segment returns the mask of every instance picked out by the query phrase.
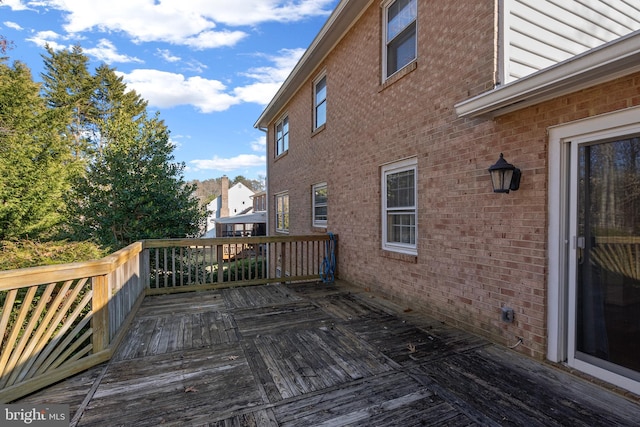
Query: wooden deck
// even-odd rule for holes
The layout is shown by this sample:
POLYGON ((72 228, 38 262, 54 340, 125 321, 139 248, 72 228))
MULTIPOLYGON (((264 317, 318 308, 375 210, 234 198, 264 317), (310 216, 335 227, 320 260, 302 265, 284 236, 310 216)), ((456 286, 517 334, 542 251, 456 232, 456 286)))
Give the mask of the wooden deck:
POLYGON ((146 298, 127 337, 111 361, 19 401, 23 403, 69 403, 74 426, 174 426, 195 425, 228 426, 376 426, 447 425, 596 426, 639 425, 640 407, 636 402, 550 366, 536 362, 414 312, 407 313, 376 297, 343 284, 329 285, 318 283, 295 285, 269 285, 146 298))

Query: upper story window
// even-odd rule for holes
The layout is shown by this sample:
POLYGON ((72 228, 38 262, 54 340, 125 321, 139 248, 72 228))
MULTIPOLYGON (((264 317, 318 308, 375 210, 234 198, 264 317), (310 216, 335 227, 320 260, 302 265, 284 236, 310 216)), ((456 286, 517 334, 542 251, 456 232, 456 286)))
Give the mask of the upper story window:
POLYGON ((328 198, 327 183, 321 183, 313 186, 312 190, 313 206, 313 226, 318 227, 327 227, 328 211, 328 198))
POLYGON ((414 158, 382 166, 382 245, 384 249, 413 255, 417 255, 417 160, 414 158))
POLYGON ((275 227, 277 232, 289 232, 289 197, 288 193, 281 193, 276 195, 275 196, 275 211, 276 215, 275 222, 275 227))
POLYGON ((417 0, 396 0, 386 3, 384 10, 384 47, 384 75, 385 79, 389 77, 416 59, 417 55, 417 0))
POLYGON ((289 142, 289 123, 288 116, 285 116, 284 118, 276 123, 276 146, 275 155, 278 156, 282 154, 288 150, 289 142))
POLYGON ((326 123, 326 108, 327 98, 326 75, 324 75, 318 79, 314 83, 314 124, 313 128, 314 130, 320 127, 326 123))

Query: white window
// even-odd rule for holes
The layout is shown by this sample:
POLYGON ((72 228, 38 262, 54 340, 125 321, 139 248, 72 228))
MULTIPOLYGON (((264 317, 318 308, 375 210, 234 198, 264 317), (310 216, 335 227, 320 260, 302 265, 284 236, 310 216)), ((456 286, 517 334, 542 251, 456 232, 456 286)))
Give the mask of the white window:
POLYGON ((289 125, 288 116, 286 116, 276 124, 276 147, 275 153, 277 157, 282 154, 288 150, 289 142, 289 125))
POLYGON ((384 78, 386 79, 416 59, 417 55, 417 0, 396 0, 387 3, 384 9, 384 49, 383 53, 384 63, 384 78))
POLYGON ((313 128, 314 130, 320 127, 326 123, 326 111, 327 97, 326 76, 323 76, 314 82, 314 124, 313 128))
POLYGON ((328 209, 328 200, 327 183, 321 183, 313 186, 312 190, 313 206, 313 226, 320 227, 327 227, 328 209))
POLYGON ((275 221, 276 227, 276 231, 281 232, 289 232, 289 198, 288 193, 280 193, 275 196, 276 216, 275 221))
POLYGON ((417 160, 414 158, 382 166, 382 245, 383 249, 417 256, 417 184, 417 160))

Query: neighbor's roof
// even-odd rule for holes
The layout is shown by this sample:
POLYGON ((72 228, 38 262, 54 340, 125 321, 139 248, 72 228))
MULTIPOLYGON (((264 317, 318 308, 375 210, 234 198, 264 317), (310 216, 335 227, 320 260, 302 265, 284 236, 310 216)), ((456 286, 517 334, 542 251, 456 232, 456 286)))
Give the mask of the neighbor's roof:
POLYGON ((266 223, 266 211, 260 211, 247 214, 241 214, 233 216, 220 218, 216 219, 216 224, 241 224, 266 223))
POLYGON ((289 100, 315 71, 326 57, 366 9, 373 0, 341 0, 309 47, 303 55, 271 101, 254 124, 254 128, 266 128, 271 121, 277 116, 289 100))

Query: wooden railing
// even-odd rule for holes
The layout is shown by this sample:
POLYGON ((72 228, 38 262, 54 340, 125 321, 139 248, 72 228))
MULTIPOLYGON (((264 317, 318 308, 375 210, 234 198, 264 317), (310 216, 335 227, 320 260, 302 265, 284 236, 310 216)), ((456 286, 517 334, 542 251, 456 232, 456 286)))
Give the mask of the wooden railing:
POLYGON ((141 277, 140 255, 143 248, 142 242, 138 242, 98 261, 20 269, 0 272, 0 305, 2 312, 0 319, 0 402, 8 402, 98 364, 109 359, 125 331, 125 327, 144 297, 144 282, 141 277))
POLYGON ((145 247, 148 251, 149 275, 147 294, 155 294, 259 284, 286 281, 306 281, 319 278, 325 253, 325 245, 329 238, 326 234, 315 236, 287 236, 201 239, 194 240, 184 239, 157 240, 145 241, 145 247))
POLYGON ((98 261, 0 271, 0 403, 9 402, 110 359, 126 331, 145 295, 201 290, 287 281, 304 281, 320 278, 328 235, 309 236, 258 237, 242 238, 149 240, 135 243, 98 261))

